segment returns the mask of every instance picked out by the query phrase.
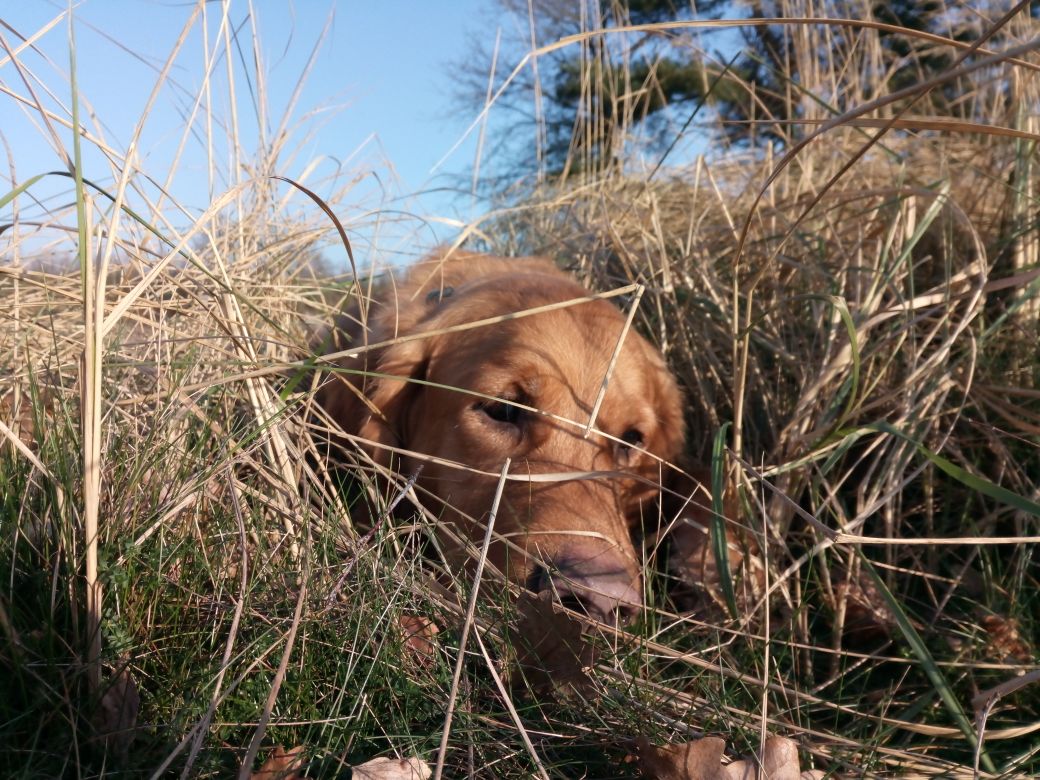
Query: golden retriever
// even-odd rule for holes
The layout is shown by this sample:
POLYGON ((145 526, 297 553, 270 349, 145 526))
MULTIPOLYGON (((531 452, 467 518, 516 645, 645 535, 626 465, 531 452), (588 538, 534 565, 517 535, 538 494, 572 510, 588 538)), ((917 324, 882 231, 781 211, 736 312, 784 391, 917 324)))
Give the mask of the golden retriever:
POLYGON ((629 529, 657 494, 661 461, 674 461, 684 440, 684 423, 679 391, 657 350, 632 330, 626 334, 612 371, 607 372, 625 325, 624 316, 608 301, 599 298, 561 307, 553 304, 588 298, 590 293, 546 259, 509 259, 457 252, 417 264, 385 281, 370 304, 365 332, 355 311, 338 322, 331 347, 336 352, 370 344, 376 347, 335 361, 342 370, 329 372, 317 395, 320 405, 345 432, 365 440, 364 447, 376 461, 408 476, 422 464, 417 486, 442 504, 433 510, 454 523, 463 537, 480 543, 505 459, 513 462, 501 501, 489 559, 514 581, 538 591, 549 590, 563 602, 609 624, 627 620, 642 603, 640 567, 629 529), (584 432, 605 381, 607 386, 590 436, 584 432), (493 317, 501 320, 476 327, 459 327, 493 317))

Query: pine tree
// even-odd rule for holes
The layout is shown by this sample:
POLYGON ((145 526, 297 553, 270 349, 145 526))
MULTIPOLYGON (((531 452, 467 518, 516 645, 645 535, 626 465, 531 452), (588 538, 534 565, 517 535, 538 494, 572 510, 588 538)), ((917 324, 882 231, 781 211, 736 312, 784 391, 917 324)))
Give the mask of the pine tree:
MULTIPOLYGON (((536 164, 551 174, 567 176, 578 171, 606 171, 617 168, 626 154, 625 145, 634 134, 668 145, 667 120, 680 121, 704 100, 719 119, 728 141, 742 145, 766 135, 782 146, 792 138, 789 122, 800 118, 812 100, 838 112, 850 106, 828 104, 825 96, 803 94, 804 83, 792 45, 795 26, 778 24, 741 27, 742 48, 728 37, 719 56, 708 57, 690 30, 647 30, 610 34, 618 28, 694 18, 691 3, 659 0, 534 0, 535 41, 540 45, 585 31, 579 43, 538 59, 541 104, 532 117, 533 75, 526 89, 512 92, 505 98, 516 119, 510 132, 535 119, 540 122, 541 157, 520 156, 521 169, 536 164)), ((978 35, 979 18, 947 7, 943 0, 880 0, 869 5, 861 0, 830 0, 815 12, 830 18, 863 18, 865 10, 877 20, 909 30, 937 32, 963 42, 978 35)), ((877 32, 889 92, 926 80, 952 66, 957 51, 896 32, 877 32)), ((704 0, 695 4, 698 18, 736 18, 742 13, 753 19, 780 18, 785 7, 775 0, 755 0, 741 7, 724 0, 704 0)), ((967 91, 963 83, 951 83, 929 94, 927 108, 918 113, 951 114, 968 110, 957 99, 967 91)), ((528 0, 498 0, 522 19, 528 16, 528 0)), ((531 39, 514 41, 516 52, 529 51, 531 39)), ((477 95, 481 76, 473 74, 471 94, 477 95)), ((832 53, 820 50, 821 63, 832 53)))

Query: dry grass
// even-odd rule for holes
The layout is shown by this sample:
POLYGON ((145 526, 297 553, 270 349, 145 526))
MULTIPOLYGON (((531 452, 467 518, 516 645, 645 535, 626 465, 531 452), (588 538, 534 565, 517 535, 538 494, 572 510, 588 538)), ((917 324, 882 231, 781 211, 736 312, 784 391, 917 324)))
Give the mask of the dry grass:
MULTIPOLYGON (((925 115, 916 92, 890 99, 874 27, 809 24, 800 4, 782 6, 798 53, 832 52, 825 66, 806 60, 789 98, 803 106, 805 123, 778 127, 783 143, 726 147, 687 164, 606 169, 577 164, 564 181, 545 175, 505 209, 463 231, 498 252, 552 254, 600 290, 643 285, 635 324, 662 347, 688 394, 691 460, 710 465, 736 498, 733 522, 757 540, 769 596, 692 614, 671 598, 668 578, 649 560, 651 606, 634 635, 602 653, 586 697, 547 702, 499 680, 510 654, 507 605, 464 601, 469 584, 451 581, 435 555, 437 519, 405 481, 380 488, 361 454, 346 484, 313 457, 312 433, 300 421, 311 387, 285 387, 286 377, 308 365, 310 337, 355 291, 353 274, 339 280, 309 263, 341 238, 329 215, 293 186, 272 180, 292 134, 283 127, 254 160, 236 160, 228 188, 203 215, 190 220, 121 153, 113 152, 106 191, 78 178, 69 208, 31 202, 33 176, 11 182, 0 198, 8 226, 0 240, 0 422, 0 663, 0 741, 4 776, 225 776, 276 744, 309 746, 312 776, 340 777, 346 764, 384 753, 436 760, 447 711, 453 712, 444 776, 633 776, 634 738, 679 741, 707 732, 724 734, 736 753, 755 750, 764 731, 793 736, 808 763, 843 777, 1030 777, 1040 768, 1040 709, 1037 704, 1040 375, 1037 353, 1040 278, 1034 166, 1039 82, 1035 23, 1019 14, 995 30, 959 73, 962 112, 953 120, 925 115), (134 742, 95 741, 97 704, 125 667, 142 697, 134 742), (401 615, 427 615, 442 628, 432 663, 418 663, 397 629, 401 615), (36 259, 47 248, 79 258, 78 273, 42 269, 36 259), (356 527, 350 509, 359 501, 376 507, 376 527, 356 527), (481 654, 462 657, 458 648, 470 633, 481 654)), ((351 204, 350 178, 304 182, 334 214, 351 204)), ((187 20, 231 48, 224 18, 196 13, 187 20)), ((28 89, 21 97, 52 125, 81 121, 37 105, 28 89)), ((232 106, 242 87, 245 73, 222 81, 232 106)), ((223 142, 233 148, 240 129, 232 116, 223 142)), ((610 137, 636 132, 631 116, 610 137)), ((13 57, 32 84, 31 60, 13 57)), ((88 126, 81 143, 103 144, 88 126)))

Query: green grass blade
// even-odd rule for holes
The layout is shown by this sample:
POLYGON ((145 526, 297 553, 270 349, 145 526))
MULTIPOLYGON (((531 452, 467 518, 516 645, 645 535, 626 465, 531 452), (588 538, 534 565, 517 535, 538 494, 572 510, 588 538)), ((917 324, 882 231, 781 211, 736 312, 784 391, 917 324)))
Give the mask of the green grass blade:
MULTIPOLYGON (((949 713, 974 750, 978 749, 978 739, 972 723, 964 711, 955 693, 902 606, 888 588, 883 579, 869 560, 860 553, 860 560, 881 594, 892 613, 900 630, 949 713)), ((988 771, 996 773, 996 768, 984 750, 980 756, 988 771)))
MULTIPOLYGON (((49 175, 54 175, 51 173, 43 173, 31 177, 0 198, 0 208, 3 208, 15 198, 27 190, 37 182, 49 175)), ((0 226, 0 233, 2 233, 7 226, 0 226)))
POLYGON ((942 471, 973 490, 1036 517, 1040 517, 1040 504, 1032 500, 1000 486, 983 477, 971 473, 927 448, 906 434, 885 422, 879 422, 865 426, 865 428, 897 436, 914 445, 920 454, 942 471))
POLYGON ((727 422, 722 425, 715 437, 713 444, 711 467, 712 487, 712 514, 711 533, 713 550, 721 586, 731 617, 738 618, 738 612, 733 581, 728 556, 728 541, 726 532, 724 510, 725 470, 725 447, 726 433, 731 424, 727 422))

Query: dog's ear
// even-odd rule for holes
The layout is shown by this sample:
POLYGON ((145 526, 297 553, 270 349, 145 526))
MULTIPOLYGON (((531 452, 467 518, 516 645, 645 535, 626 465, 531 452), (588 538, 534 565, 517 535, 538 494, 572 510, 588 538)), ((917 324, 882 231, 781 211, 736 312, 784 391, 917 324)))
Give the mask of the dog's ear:
POLYGON ((416 381, 426 379, 430 350, 430 339, 420 339, 386 347, 375 361, 375 372, 366 379, 367 398, 363 400, 362 422, 357 434, 369 443, 366 448, 377 463, 388 464, 392 453, 387 447, 408 449, 415 418, 422 412, 420 400, 424 387, 416 381))

